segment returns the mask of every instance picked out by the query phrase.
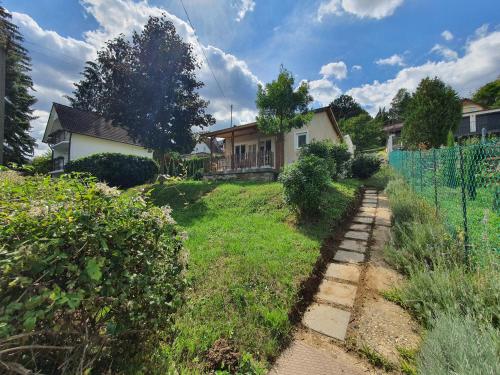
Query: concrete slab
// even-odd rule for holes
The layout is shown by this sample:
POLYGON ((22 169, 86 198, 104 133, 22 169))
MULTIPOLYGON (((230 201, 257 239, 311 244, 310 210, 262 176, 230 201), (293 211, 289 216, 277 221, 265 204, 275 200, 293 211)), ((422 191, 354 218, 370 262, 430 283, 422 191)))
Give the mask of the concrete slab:
POLYGON ((375 212, 369 212, 362 211, 358 212, 357 216, 364 217, 374 218, 375 216, 375 212))
POLYGON ((361 207, 366 208, 372 208, 377 207, 377 203, 365 203, 364 200, 361 207))
POLYGON ((321 283, 318 292, 316 295, 317 299, 336 304, 348 307, 353 307, 355 299, 357 290, 357 286, 351 285, 325 279, 321 283))
POLYGON ((373 189, 366 189, 365 192, 365 194, 371 194, 369 193, 373 194, 376 194, 377 192, 377 190, 373 189))
POLYGON ((363 253, 365 253, 367 248, 367 242, 362 240, 345 239, 339 244, 339 248, 343 250, 349 251, 353 251, 363 253))
POLYGON ((303 324, 307 327, 313 330, 333 338, 343 341, 345 338, 348 325, 350 318, 350 312, 338 309, 327 305, 315 303, 310 306, 304 315, 303 324))
POLYGON ((327 268, 325 275, 326 277, 338 279, 355 283, 359 282, 360 272, 360 268, 353 264, 348 264, 330 263, 327 268))
POLYGON ((376 225, 390 227, 391 225, 391 220, 383 217, 376 217, 375 221, 376 225))
POLYGON ((357 357, 347 353, 336 347, 330 348, 327 350, 316 347, 301 340, 295 340, 288 349, 285 350, 269 373, 269 375, 302 375, 306 374, 311 375, 365 375, 369 370, 362 365, 357 357))
POLYGON ((349 230, 358 231, 370 231, 371 227, 372 226, 368 224, 364 224, 354 223, 355 224, 351 224, 351 227, 350 225, 349 230))
POLYGON ((361 213, 363 212, 375 214, 377 210, 375 207, 365 207, 361 206, 359 209, 360 214, 361 213))
POLYGON ((369 236, 369 232, 357 231, 349 231, 345 233, 344 237, 358 240, 368 240, 369 236))
POLYGON ((333 260, 344 263, 349 263, 358 264, 364 262, 364 255, 360 253, 342 250, 337 250, 333 260))
POLYGON ((357 216, 353 218, 353 222, 355 223, 370 224, 374 221, 373 217, 359 216, 357 216))

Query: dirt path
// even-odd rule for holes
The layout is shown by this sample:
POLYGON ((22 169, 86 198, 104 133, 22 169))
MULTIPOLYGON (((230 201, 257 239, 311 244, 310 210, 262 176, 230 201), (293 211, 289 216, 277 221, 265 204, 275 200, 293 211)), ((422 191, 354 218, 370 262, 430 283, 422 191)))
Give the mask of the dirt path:
POLYGON ((402 281, 402 277, 385 263, 383 256, 383 247, 390 237, 390 211, 386 197, 378 194, 375 190, 367 190, 364 195, 363 203, 340 243, 334 251, 333 262, 329 264, 315 297, 315 301, 309 306, 289 348, 285 350, 276 362, 269 374, 276 375, 312 374, 378 374, 390 372, 400 372, 405 363, 405 354, 415 349, 419 342, 419 327, 403 309, 383 298, 381 293, 395 286, 402 281))

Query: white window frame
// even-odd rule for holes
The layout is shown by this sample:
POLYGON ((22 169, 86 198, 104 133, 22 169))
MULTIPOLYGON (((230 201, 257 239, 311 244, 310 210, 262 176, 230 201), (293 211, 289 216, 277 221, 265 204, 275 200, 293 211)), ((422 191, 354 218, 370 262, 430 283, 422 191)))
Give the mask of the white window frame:
POLYGON ((477 127, 476 126, 476 116, 475 114, 471 114, 470 119, 470 132, 476 132, 477 127))
POLYGON ((300 149, 299 144, 299 136, 304 135, 306 136, 306 140, 305 145, 309 144, 309 135, 307 130, 303 130, 305 131, 301 131, 295 132, 294 136, 295 150, 299 150, 300 149))

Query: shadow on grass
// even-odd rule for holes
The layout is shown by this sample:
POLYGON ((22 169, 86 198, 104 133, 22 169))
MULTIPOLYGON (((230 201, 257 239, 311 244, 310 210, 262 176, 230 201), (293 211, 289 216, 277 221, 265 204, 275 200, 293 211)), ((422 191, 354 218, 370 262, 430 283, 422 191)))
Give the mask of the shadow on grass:
POLYGON ((162 185, 157 184, 153 186, 149 192, 152 202, 157 206, 169 205, 173 210, 172 215, 177 222, 183 226, 188 227, 197 219, 207 214, 208 210, 206 204, 201 198, 215 189, 219 185, 213 182, 193 181, 184 181, 181 183, 170 183, 162 185))

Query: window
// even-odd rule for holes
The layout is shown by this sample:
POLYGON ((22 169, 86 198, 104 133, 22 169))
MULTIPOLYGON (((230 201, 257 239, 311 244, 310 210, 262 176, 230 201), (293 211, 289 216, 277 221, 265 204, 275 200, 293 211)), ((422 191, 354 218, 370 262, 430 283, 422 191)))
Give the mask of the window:
POLYGON ((307 132, 299 132, 301 133, 296 133, 296 149, 298 149, 307 144, 307 132))

